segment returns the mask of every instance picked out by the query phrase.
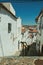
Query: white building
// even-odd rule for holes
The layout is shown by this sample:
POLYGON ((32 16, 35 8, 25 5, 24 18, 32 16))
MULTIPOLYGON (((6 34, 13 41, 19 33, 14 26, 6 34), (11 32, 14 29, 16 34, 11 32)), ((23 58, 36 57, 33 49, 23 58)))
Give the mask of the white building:
POLYGON ((22 26, 22 37, 21 41, 23 42, 27 42, 26 41, 29 35, 29 31, 30 30, 26 29, 26 27, 22 26))
POLYGON ((18 41, 22 40, 21 39, 21 21, 20 17, 17 18, 15 14, 15 11, 12 6, 11 3, 0 3, 0 56, 10 56, 15 55, 18 50, 19 50, 18 47, 18 41))
POLYGON ((36 20, 38 33, 37 39, 40 41, 40 52, 42 52, 43 50, 42 51, 43 47, 43 10, 41 10, 41 11, 38 16, 37 16, 35 20, 36 20))

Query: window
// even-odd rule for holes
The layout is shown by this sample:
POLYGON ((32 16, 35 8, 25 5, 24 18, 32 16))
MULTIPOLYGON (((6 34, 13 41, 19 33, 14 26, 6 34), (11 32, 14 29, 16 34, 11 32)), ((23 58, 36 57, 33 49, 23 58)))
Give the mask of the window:
POLYGON ((8 33, 12 32, 11 31, 11 23, 8 23, 8 33))
POLYGON ((1 21, 1 16, 0 18, 0 23, 1 21))
POLYGON ((43 23, 42 25, 42 30, 43 28, 43 23))

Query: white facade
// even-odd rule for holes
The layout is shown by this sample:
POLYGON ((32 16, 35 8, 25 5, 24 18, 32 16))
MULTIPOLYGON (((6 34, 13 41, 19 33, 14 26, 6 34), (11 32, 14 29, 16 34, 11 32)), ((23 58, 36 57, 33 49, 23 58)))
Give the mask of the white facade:
POLYGON ((29 34, 29 30, 26 30, 24 33, 24 35, 22 35, 22 39, 21 40, 22 42, 26 42, 27 38, 28 40, 29 34))
MULTIPOLYGON (((17 35, 16 35, 17 37, 16 40, 17 40, 16 42, 18 42, 17 47, 19 43, 19 49, 17 51, 19 51, 22 50, 22 47, 21 47, 21 39, 22 39, 22 35, 21 35, 21 18, 19 16, 17 20, 17 35)), ((18 48, 18 47, 17 48, 18 48)))
POLYGON ((2 55, 6 56, 10 56, 15 55, 16 51, 18 51, 18 41, 20 38, 21 40, 21 36, 19 35, 21 35, 21 31, 20 29, 18 32, 18 27, 21 29, 21 19, 19 18, 17 19, 12 16, 8 11, 1 7, 0 8, 0 56, 4 56, 2 55), (8 31, 8 27, 10 23, 11 29, 9 33, 8 31), (3 48, 3 49, 2 50, 2 48, 3 48), (19 38, 19 39, 18 39, 18 38, 19 38))
POLYGON ((37 31, 38 29, 37 40, 41 41, 40 42, 40 52, 42 52, 42 48, 43 42, 43 14, 41 12, 40 17, 39 15, 37 22, 36 20, 37 24, 37 31))

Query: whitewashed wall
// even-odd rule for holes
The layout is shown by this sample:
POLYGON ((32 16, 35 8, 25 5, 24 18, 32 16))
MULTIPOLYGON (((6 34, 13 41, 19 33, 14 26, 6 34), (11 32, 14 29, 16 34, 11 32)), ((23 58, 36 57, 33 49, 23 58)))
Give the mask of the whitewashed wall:
MULTIPOLYGON (((15 53, 18 49, 17 45, 18 47, 17 43, 18 44, 17 42, 19 42, 14 40, 14 43, 13 41, 13 36, 14 34, 14 39, 17 35, 17 23, 12 15, 10 14, 5 10, 1 8, 0 15, 1 19, 0 26, 0 39, 1 37, 0 45, 0 47, 2 43, 3 48, 4 56, 10 56, 15 54, 15 53), (11 33, 8 33, 8 23, 11 23, 12 27, 11 33)), ((0 48, 0 56, 3 56, 1 46, 0 48)))
MULTIPOLYGON (((41 39, 41 45, 43 45, 43 27, 41 30, 41 36, 40 41, 41 39)), ((41 26, 43 23, 43 16, 41 22, 42 23, 41 26)))
MULTIPOLYGON (((20 42, 21 42, 21 37, 22 39, 21 30, 21 26, 22 28, 21 21, 22 21, 20 17, 18 17, 17 22, 17 40, 20 42)), ((21 43, 19 45, 19 50, 21 50, 22 49, 21 44, 21 43)))
POLYGON ((43 39, 43 31, 42 27, 40 31, 39 29, 40 23, 40 21, 42 26, 43 19, 42 21, 41 18, 42 14, 41 14, 38 20, 37 25, 37 29, 40 34, 41 32, 41 36, 38 36, 37 39, 40 40, 40 53, 42 51, 43 39))

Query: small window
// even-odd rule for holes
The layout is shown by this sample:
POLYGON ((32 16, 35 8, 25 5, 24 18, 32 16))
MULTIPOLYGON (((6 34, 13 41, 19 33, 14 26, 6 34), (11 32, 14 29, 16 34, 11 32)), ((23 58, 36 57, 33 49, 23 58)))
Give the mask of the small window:
POLYGON ((42 25, 42 30, 43 28, 43 23, 42 25))
POLYGON ((1 21, 1 16, 0 18, 0 23, 1 21))
POLYGON ((11 23, 8 23, 8 33, 12 32, 11 31, 11 23))
POLYGON ((39 30, 42 28, 41 23, 39 26, 39 30))

